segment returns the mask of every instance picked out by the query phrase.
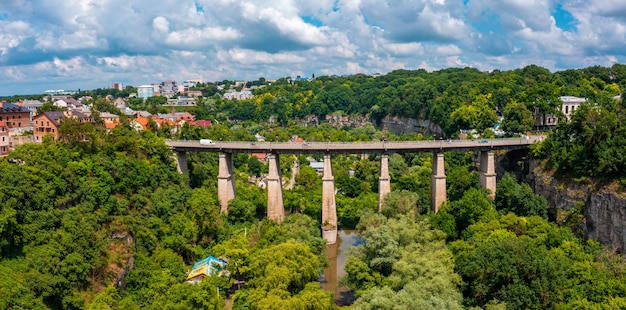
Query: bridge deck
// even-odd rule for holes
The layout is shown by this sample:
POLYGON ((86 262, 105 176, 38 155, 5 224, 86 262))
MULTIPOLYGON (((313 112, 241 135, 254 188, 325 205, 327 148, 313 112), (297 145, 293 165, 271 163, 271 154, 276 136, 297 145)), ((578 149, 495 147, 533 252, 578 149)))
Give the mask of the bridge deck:
POLYGON ((211 145, 200 144, 200 140, 166 140, 166 144, 175 151, 190 152, 263 153, 292 154, 323 154, 327 153, 334 154, 386 153, 446 152, 453 151, 479 151, 524 149, 541 138, 534 136, 529 139, 519 138, 508 138, 483 140, 479 139, 473 140, 443 140, 421 141, 387 142, 306 142, 302 143, 280 142, 254 142, 234 141, 230 142, 218 141, 211 145))

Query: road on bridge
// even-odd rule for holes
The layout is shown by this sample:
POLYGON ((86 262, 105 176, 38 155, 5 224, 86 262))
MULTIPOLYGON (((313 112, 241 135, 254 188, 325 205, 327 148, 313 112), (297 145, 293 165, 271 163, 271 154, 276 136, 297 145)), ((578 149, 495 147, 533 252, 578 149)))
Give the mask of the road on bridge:
POLYGON ((305 142, 301 143, 285 142, 261 142, 239 141, 216 141, 211 145, 200 144, 200 140, 166 140, 166 144, 175 151, 182 152, 226 152, 293 154, 311 154, 316 153, 323 154, 327 153, 334 154, 387 153, 447 152, 452 151, 486 151, 503 149, 508 150, 529 148, 527 147, 543 138, 539 136, 532 136, 528 138, 477 139, 473 140, 436 140, 391 142, 387 141, 371 142, 305 142))

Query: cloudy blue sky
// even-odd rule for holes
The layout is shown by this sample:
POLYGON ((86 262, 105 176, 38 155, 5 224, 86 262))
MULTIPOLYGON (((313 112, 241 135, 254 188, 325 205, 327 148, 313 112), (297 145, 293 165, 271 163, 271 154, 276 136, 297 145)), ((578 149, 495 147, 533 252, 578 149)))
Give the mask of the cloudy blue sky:
POLYGON ((41 93, 47 89, 87 89, 110 86, 114 80, 129 85, 153 83, 168 79, 180 80, 201 78, 207 81, 267 78, 360 73, 385 73, 398 68, 435 70, 443 68, 471 66, 483 70, 517 68, 536 63, 553 71, 595 65, 609 66, 615 63, 626 63, 626 0, 280 0, 0 0, 0 95, 41 93))

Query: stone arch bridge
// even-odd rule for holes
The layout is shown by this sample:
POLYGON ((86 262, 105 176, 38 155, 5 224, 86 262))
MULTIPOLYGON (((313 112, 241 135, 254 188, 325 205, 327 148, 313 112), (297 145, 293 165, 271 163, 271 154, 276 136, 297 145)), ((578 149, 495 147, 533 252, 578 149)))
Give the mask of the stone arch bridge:
POLYGON ((309 142, 302 143, 280 142, 216 142, 209 144, 201 144, 199 140, 166 140, 166 144, 173 150, 176 156, 179 172, 184 173, 187 169, 187 152, 219 152, 218 195, 221 211, 226 214, 229 201, 235 198, 235 177, 232 157, 232 153, 266 153, 269 164, 269 172, 267 178, 268 204, 267 217, 280 223, 285 215, 282 192, 282 180, 279 157, 282 154, 322 154, 324 159, 324 167, 322 181, 322 212, 323 234, 328 243, 335 243, 337 222, 334 181, 331 166, 331 154, 381 154, 379 185, 379 211, 384 197, 391 191, 388 158, 390 153, 410 153, 429 152, 433 153, 431 196, 432 209, 436 212, 446 200, 446 177, 444 169, 444 152, 463 152, 472 151, 480 153, 480 172, 479 179, 482 187, 489 190, 494 198, 496 187, 496 177, 493 151, 526 149, 541 138, 535 136, 528 139, 520 138, 513 138, 482 140, 446 140, 387 142, 309 142))

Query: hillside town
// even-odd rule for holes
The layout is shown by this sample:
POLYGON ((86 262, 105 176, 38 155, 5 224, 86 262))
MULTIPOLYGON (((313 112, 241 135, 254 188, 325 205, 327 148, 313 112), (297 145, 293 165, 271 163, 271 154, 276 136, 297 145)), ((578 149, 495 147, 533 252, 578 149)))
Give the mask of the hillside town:
MULTIPOLYGON (((93 109, 94 96, 78 96, 78 92, 61 90, 45 90, 41 100, 27 99, 11 102, 5 100, 0 102, 0 156, 5 156, 14 148, 25 143, 41 143, 47 134, 56 141, 59 137, 59 128, 63 120, 69 118, 76 120, 80 123, 95 123, 97 118, 108 131, 120 124, 121 117, 127 119, 135 130, 157 130, 165 125, 174 134, 184 125, 205 127, 210 126, 214 120, 209 119, 197 120, 195 115, 189 112, 177 112, 176 107, 195 107, 197 101, 207 99, 206 84, 201 78, 178 83, 172 80, 168 80, 158 83, 142 85, 137 87, 125 86, 118 82, 112 83, 110 89, 119 91, 130 90, 127 96, 105 95, 102 99, 116 108, 115 113, 93 109), (146 102, 150 98, 164 98, 159 102, 161 107, 171 109, 169 113, 153 113, 143 110, 132 110, 130 102, 146 102), (45 104, 51 104, 54 111, 39 112, 45 104), (92 115, 95 111, 97 115, 95 119, 92 115)), ((533 112, 533 130, 549 130, 558 124, 559 118, 569 120, 573 112, 588 99, 574 96, 560 96, 560 114, 542 112, 538 107, 533 112)), ((216 82, 215 92, 210 96, 220 100, 249 100, 254 98, 255 91, 273 83, 262 78, 255 82, 236 81, 229 83, 216 82)), ((328 114, 324 120, 339 125, 352 123, 343 118, 328 114)), ((312 78, 298 76, 292 80, 288 78, 287 83, 312 82, 312 78)), ((503 118, 499 110, 499 120, 492 128, 496 135, 505 135, 498 127, 503 118)), ((461 133, 476 133, 475 129, 467 128, 461 133)))

